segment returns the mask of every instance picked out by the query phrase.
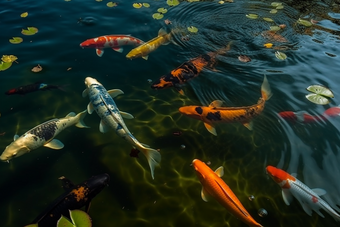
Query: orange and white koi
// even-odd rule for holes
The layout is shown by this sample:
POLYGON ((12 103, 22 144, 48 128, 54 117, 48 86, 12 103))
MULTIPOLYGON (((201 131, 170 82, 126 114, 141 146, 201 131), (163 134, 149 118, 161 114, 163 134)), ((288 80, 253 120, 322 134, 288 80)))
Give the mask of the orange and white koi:
POLYGON ((168 33, 163 29, 161 28, 158 33, 158 36, 152 39, 133 49, 126 55, 126 58, 131 59, 141 57, 146 60, 148 59, 148 55, 152 52, 156 50, 159 46, 164 45, 168 45, 172 39, 172 32, 168 33))
POLYGON ((123 46, 129 45, 138 46, 144 43, 143 41, 139 39, 129 35, 104 35, 106 36, 102 36, 94 38, 89 39, 85 41, 80 44, 80 47, 87 48, 95 48, 96 50, 96 54, 100 57, 102 56, 104 52, 103 48, 111 48, 116 51, 121 53, 123 50, 123 46))
POLYGON ((207 202, 209 199, 211 197, 215 199, 233 215, 249 226, 252 227, 262 227, 262 225, 256 222, 248 212, 233 192, 225 182, 220 178, 224 175, 224 170, 222 166, 214 171, 209 168, 205 163, 197 159, 192 160, 192 164, 200 181, 202 185, 202 189, 201 194, 202 199, 207 202))
POLYGON ((325 190, 319 188, 311 189, 300 181, 295 177, 296 174, 290 174, 282 170, 272 166, 267 166, 266 171, 271 177, 282 189, 282 193, 283 199, 286 205, 291 205, 290 204, 294 196, 302 206, 303 210, 310 216, 312 215, 312 209, 320 216, 324 218, 324 215, 318 210, 322 209, 332 216, 336 221, 340 221, 340 215, 323 200, 319 197, 327 193, 325 190))
POLYGON ((206 128, 209 132, 216 136, 217 136, 216 130, 213 124, 220 123, 228 123, 239 122, 241 123, 250 130, 252 130, 252 119, 260 114, 263 110, 266 102, 272 95, 268 81, 265 75, 261 88, 262 98, 261 96, 257 104, 249 106, 239 107, 221 107, 223 101, 219 100, 215 100, 208 106, 185 106, 179 108, 179 112, 189 117, 203 121, 206 128))

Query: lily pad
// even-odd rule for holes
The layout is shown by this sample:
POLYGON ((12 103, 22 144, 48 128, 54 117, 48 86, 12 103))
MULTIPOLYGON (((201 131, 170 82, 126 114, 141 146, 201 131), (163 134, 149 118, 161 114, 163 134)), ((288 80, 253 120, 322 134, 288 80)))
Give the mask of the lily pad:
POLYGON ((308 27, 312 26, 312 23, 309 21, 298 18, 300 19, 297 21, 297 23, 305 26, 308 27))
POLYGON ((276 31, 280 30, 280 27, 278 26, 270 26, 270 31, 276 31))
POLYGON ((147 8, 151 7, 150 6, 150 4, 148 3, 143 3, 143 6, 147 8))
POLYGON ((2 61, 7 63, 16 61, 18 58, 16 56, 12 55, 3 55, 1 59, 2 61))
POLYGON ((328 104, 330 101, 329 99, 321 95, 311 93, 311 94, 306 95, 306 98, 310 101, 317 104, 324 105, 328 104))
POLYGON ((133 3, 133 7, 136 8, 141 8, 143 6, 142 3, 133 3))
POLYGON ((257 19, 258 17, 258 15, 256 14, 248 14, 245 16, 251 19, 257 19))
POLYGON ((263 45, 265 46, 263 47, 270 48, 273 46, 273 43, 267 43, 263 45))
POLYGON ((167 0, 167 4, 170 6, 174 6, 179 5, 180 1, 179 3, 179 0, 167 0))
POLYGON ((27 27, 27 30, 23 29, 22 29, 21 33, 24 35, 33 35, 37 33, 38 31, 39 30, 35 27, 27 27))
POLYGON ((265 17, 262 19, 268 22, 274 22, 274 20, 270 18, 265 17))
POLYGON ((224 4, 225 2, 222 0, 217 3, 221 4, 224 4))
POLYGON ((12 62, 5 62, 1 61, 0 64, 0 71, 2 71, 7 70, 10 66, 11 68, 12 62))
POLYGON ((116 7, 117 5, 117 3, 115 2, 108 2, 106 5, 109 7, 116 7))
POLYGON ((283 9, 285 7, 282 5, 280 5, 275 8, 277 9, 283 9))
POLYGON ((57 227, 92 227, 92 223, 91 219, 87 213, 81 210, 69 210, 71 221, 66 218, 66 217, 62 215, 62 217, 58 220, 57 225, 57 227))
POLYGON ((272 9, 272 11, 271 9, 269 13, 274 14, 278 13, 277 12, 277 10, 276 9, 272 9))
POLYGON ((14 37, 11 39, 9 39, 9 42, 13 44, 18 44, 22 42, 23 40, 23 38, 19 37, 14 37))
POLYGON ((282 5, 282 3, 278 2, 272 2, 271 5, 272 6, 276 7, 282 5))
POLYGON ((320 85, 312 85, 308 87, 307 86, 307 90, 313 93, 324 96, 330 98, 334 98, 334 95, 332 91, 328 88, 324 86, 320 85))
POLYGON ((20 15, 23 19, 24 18, 28 16, 28 12, 25 12, 20 15))
POLYGON ((276 58, 280 60, 285 60, 287 58, 286 54, 282 52, 276 51, 275 54, 276 58))
POLYGON ((30 224, 25 226, 23 227, 38 227, 38 224, 30 224))
POLYGON ((198 31, 198 29, 196 27, 192 26, 191 26, 187 28, 189 32, 193 33, 197 33, 198 31))
POLYGON ((199 2, 201 0, 187 0, 187 2, 199 2))
POLYGON ((159 13, 155 13, 151 16, 155 19, 161 19, 165 16, 163 14, 159 13))
POLYGON ((163 14, 167 13, 168 10, 164 8, 160 8, 156 11, 163 14))

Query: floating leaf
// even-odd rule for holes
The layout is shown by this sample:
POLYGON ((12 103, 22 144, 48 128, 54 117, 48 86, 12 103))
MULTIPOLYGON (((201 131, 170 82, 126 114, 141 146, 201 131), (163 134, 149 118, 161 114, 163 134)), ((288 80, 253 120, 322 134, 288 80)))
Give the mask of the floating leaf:
POLYGON ((3 71, 9 68, 10 66, 11 68, 12 62, 5 62, 1 61, 0 64, 0 71, 3 71))
POLYGON ((280 5, 275 8, 277 9, 283 9, 285 7, 282 5, 280 5))
POLYGON ((199 2, 201 0, 187 0, 187 2, 199 2))
POLYGON ((90 227, 92 226, 92 222, 90 216, 85 212, 81 210, 70 210, 70 216, 72 221, 75 225, 76 226, 86 227, 90 227))
POLYGON ((270 26, 270 31, 276 31, 280 30, 280 27, 278 26, 270 26))
POLYGON ((23 29, 22 29, 21 33, 24 35, 33 35, 37 33, 38 31, 39 30, 35 27, 27 27, 27 30, 23 29))
POLYGON ((159 13, 155 13, 151 16, 155 19, 161 19, 165 16, 163 14, 159 13))
POLYGON ((62 215, 60 219, 59 219, 57 223, 57 227, 75 227, 66 217, 62 215))
POLYGON ((23 227, 38 227, 38 224, 30 224, 25 226, 23 227))
POLYGON ((24 18, 28 16, 28 12, 25 12, 20 15, 23 19, 24 18))
POLYGON ((133 3, 133 7, 136 8, 141 8, 142 6, 142 4, 140 3, 133 3))
POLYGON ((220 1, 217 3, 221 4, 224 4, 224 1, 220 1))
POLYGON ((167 9, 163 8, 160 8, 156 11, 163 14, 167 13, 167 9))
POLYGON ((272 2, 271 5, 272 6, 276 7, 282 5, 282 3, 276 2, 272 2))
POLYGON ((38 72, 42 71, 42 68, 39 63, 38 65, 32 68, 31 71, 34 72, 38 72))
POLYGON ((256 14, 248 14, 245 16, 251 19, 257 19, 258 17, 258 15, 256 14))
POLYGON ((3 55, 1 59, 2 61, 7 63, 16 61, 18 58, 16 56, 12 55, 3 55))
POLYGON ((324 86, 320 85, 312 85, 308 87, 307 86, 307 90, 313 93, 327 97, 332 98, 334 98, 334 95, 332 91, 328 88, 324 86))
POLYGON ((269 22, 274 22, 274 20, 270 18, 265 17, 265 18, 262 19, 269 22))
POLYGON ((315 94, 311 94, 313 93, 306 95, 306 98, 310 101, 317 104, 324 105, 328 104, 330 102, 329 99, 321 95, 315 94))
POLYGON ((191 26, 187 28, 189 32, 193 33, 197 33, 198 31, 198 29, 196 27, 192 26, 191 26))
POLYGON ((143 6, 147 8, 151 7, 149 6, 151 5, 147 3, 143 3, 143 6))
POLYGON ((267 43, 263 45, 267 48, 270 48, 274 45, 271 43, 267 43))
POLYGON ((313 26, 311 25, 313 24, 309 21, 298 18, 300 19, 296 22, 298 23, 307 27, 313 26))
POLYGON ((109 7, 116 7, 117 5, 117 3, 115 2, 108 2, 106 5, 109 7))
POLYGON ((9 42, 13 44, 18 44, 22 42, 23 40, 23 38, 19 37, 14 37, 11 39, 9 39, 9 42))
POLYGON ((276 51, 275 54, 276 58, 277 58, 281 60, 285 60, 287 58, 286 54, 285 54, 282 52, 276 51))
POLYGON ((275 9, 273 9, 271 10, 270 11, 271 14, 276 14, 277 12, 277 10, 275 9))
POLYGON ((251 60, 251 58, 245 55, 240 55, 238 58, 239 61, 244 62, 250 62, 251 60))
POLYGON ((167 0, 167 4, 170 6, 175 6, 179 4, 179 1, 177 0, 167 0))

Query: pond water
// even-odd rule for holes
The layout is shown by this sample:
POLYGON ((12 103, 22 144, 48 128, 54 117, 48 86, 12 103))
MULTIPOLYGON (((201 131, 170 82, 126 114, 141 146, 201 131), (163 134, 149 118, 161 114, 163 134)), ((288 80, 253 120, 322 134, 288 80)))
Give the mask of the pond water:
POLYGON ((256 221, 265 226, 338 226, 337 222, 324 210, 325 219, 314 212, 309 217, 295 198, 288 207, 283 201, 280 187, 266 174, 266 166, 273 165, 289 173, 297 173, 297 178, 311 188, 322 188, 328 192, 321 197, 335 209, 340 210, 340 153, 340 116, 320 118, 311 122, 286 121, 277 114, 283 111, 304 112, 319 117, 326 109, 340 105, 339 76, 340 6, 338 1, 281 1, 283 8, 272 14, 272 1, 235 0, 231 3, 220 4, 216 1, 184 2, 170 8, 165 0, 145 1, 150 7, 134 8, 131 1, 118 1, 117 7, 107 7, 107 1, 52 0, 48 1, 0 1, 0 55, 14 55, 19 57, 8 70, 0 71, 1 111, 0 124, 0 147, 4 150, 12 141, 15 134, 21 135, 38 124, 54 118, 63 118, 70 112, 80 112, 86 109, 89 99, 82 97, 85 78, 89 76, 97 79, 107 89, 121 89, 125 93, 114 99, 119 109, 132 114, 136 118, 124 122, 139 141, 159 150, 162 157, 160 167, 156 167, 153 181, 145 156, 140 154, 138 158, 129 156, 132 146, 112 131, 102 134, 99 130, 100 119, 96 113, 86 116, 84 122, 91 128, 82 129, 71 126, 55 137, 64 143, 64 149, 54 150, 43 147, 0 165, 0 214, 0 226, 12 227, 27 225, 63 192, 59 177, 64 176, 77 183, 99 173, 109 173, 110 185, 93 199, 89 213, 95 226, 246 226, 215 201, 206 203, 201 198, 201 185, 191 164, 193 158, 208 162, 213 170, 223 165, 226 174, 222 177, 256 221), (217 137, 208 132, 201 121, 182 115, 177 109, 189 105, 208 106, 213 100, 223 100, 223 106, 248 106, 257 103, 261 95, 261 85, 265 74, 269 82, 273 96, 267 101, 263 112, 253 120, 253 130, 249 130, 238 122, 216 125, 217 137), (173 31, 173 41, 149 54, 148 61, 141 58, 130 60, 124 56, 134 47, 125 46, 122 54, 107 48, 101 58, 96 55, 95 49, 82 48, 78 45, 87 39, 104 35, 117 34, 131 35, 145 41, 155 38, 161 28, 168 32, 173 31), (184 96, 172 88, 153 90, 149 81, 155 81, 183 63, 200 55, 216 51, 226 46, 232 40, 230 51, 217 56, 217 65, 213 68, 205 68, 200 75, 182 86, 184 96), (319 84, 332 89, 334 96, 327 105, 318 105, 306 99, 307 86, 319 84), (64 86, 62 90, 56 89, 20 95, 4 95, 7 90, 37 82, 64 86), (287 25, 272 38, 268 37, 269 27, 281 24, 287 25), (30 36, 21 35, 21 30, 32 26, 38 28, 38 33, 30 36), (160 7, 168 10, 160 21, 151 17, 160 7), (13 45, 8 41, 13 37, 23 37, 23 43, 13 45), (288 59, 280 60, 274 56, 276 51, 284 52, 288 59), (300 19, 314 22, 309 28, 296 22, 300 19), (251 58, 251 62, 241 62, 238 58, 241 54, 251 58), (268 216, 260 217, 257 211, 262 208, 268 212, 268 216), (191 26, 197 27, 198 33, 191 33, 186 29, 191 26), (39 64, 43 70, 37 73, 30 70, 39 64), (258 19, 249 19, 246 14, 258 14, 258 19), (273 43, 273 48, 264 48, 264 43, 273 43), (29 12, 27 17, 19 17, 23 12, 29 12), (173 23, 166 25, 165 18, 173 23), (263 20, 270 17, 274 22, 263 20))

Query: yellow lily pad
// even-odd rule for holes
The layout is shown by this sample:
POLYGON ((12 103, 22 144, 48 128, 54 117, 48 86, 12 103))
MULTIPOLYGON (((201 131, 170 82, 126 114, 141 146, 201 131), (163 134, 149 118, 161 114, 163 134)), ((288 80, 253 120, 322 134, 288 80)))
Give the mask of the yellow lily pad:
POLYGON ((35 27, 27 27, 27 30, 23 29, 22 29, 21 33, 24 35, 33 35, 37 33, 38 31, 39 30, 35 27))
POLYGON ((265 46, 263 47, 270 48, 274 45, 271 43, 267 43, 263 45, 265 46))
POLYGON ((284 60, 288 57, 287 56, 286 54, 282 52, 276 51, 275 54, 276 58, 280 60, 284 60))
POLYGON ((312 23, 309 21, 298 18, 300 19, 297 21, 297 23, 305 26, 308 27, 312 26, 312 23))
POLYGON ((276 7, 282 5, 282 3, 278 2, 272 2, 271 5, 272 6, 276 7))
POLYGON ((109 7, 116 7, 117 5, 117 3, 115 2, 108 2, 106 5, 109 7))
POLYGON ((328 88, 322 85, 312 85, 308 87, 307 86, 307 90, 313 93, 324 96, 330 98, 334 98, 334 95, 332 91, 328 88))
POLYGON ((198 31, 198 29, 196 27, 192 26, 191 26, 187 28, 188 31, 192 33, 197 33, 198 31))
POLYGON ((133 3, 133 7, 136 8, 141 8, 143 6, 142 3, 133 3))
POLYGON ((321 95, 311 93, 311 94, 306 95, 306 98, 310 101, 317 104, 324 105, 328 104, 330 101, 329 99, 321 95))
POLYGON ((278 26, 270 26, 270 31, 276 31, 280 30, 280 27, 278 26))
POLYGON ((262 19, 268 22, 274 22, 274 20, 270 18, 265 17, 262 19))
POLYGON ((147 3, 143 3, 143 6, 147 8, 151 7, 149 6, 151 5, 147 3))
POLYGON ((279 9, 283 9, 285 7, 282 5, 280 5, 276 7, 277 11, 279 9))
POLYGON ((277 10, 275 9, 273 9, 271 10, 270 11, 271 14, 276 14, 277 12, 277 10))
POLYGON ((0 64, 0 71, 3 71, 9 68, 10 66, 11 68, 12 62, 5 62, 1 61, 0 64))
POLYGON ((245 16, 251 19, 257 19, 258 17, 258 15, 256 14, 248 14, 245 16))
POLYGON ((224 4, 225 2, 222 0, 217 3, 221 4, 224 4))
POLYGON ((170 6, 174 6, 179 5, 180 2, 177 0, 167 0, 167 4, 170 6))
POLYGON ((25 12, 20 15, 23 19, 24 18, 28 16, 28 12, 25 12))
POLYGON ((12 55, 3 55, 1 59, 3 62, 7 63, 16 61, 18 58, 16 56, 12 55))
POLYGON ((14 37, 11 39, 9 39, 9 42, 13 44, 18 44, 22 42, 23 40, 23 38, 19 37, 14 37))
POLYGON ((154 13, 152 16, 153 18, 159 20, 157 19, 161 19, 165 16, 163 14, 159 13, 154 13))
POLYGON ((163 14, 167 13, 167 9, 163 8, 160 8, 156 11, 163 14))

